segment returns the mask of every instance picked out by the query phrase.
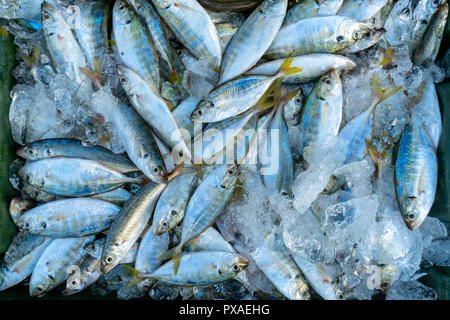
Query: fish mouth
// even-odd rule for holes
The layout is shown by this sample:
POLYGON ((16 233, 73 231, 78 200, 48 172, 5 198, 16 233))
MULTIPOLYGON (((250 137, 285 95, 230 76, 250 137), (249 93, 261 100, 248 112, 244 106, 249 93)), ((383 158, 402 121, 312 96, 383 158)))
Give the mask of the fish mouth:
POLYGON ((153 233, 155 236, 159 236, 163 234, 165 231, 161 228, 162 227, 158 225, 154 225, 153 229, 153 233))
POLYGON ((79 292, 78 290, 71 289, 67 289, 67 287, 61 294, 64 296, 69 296, 75 294, 79 292))
POLYGON ((27 158, 24 156, 26 155, 27 147, 25 146, 21 147, 16 151, 16 153, 17 155, 23 158, 27 158))
POLYGON ((237 264, 241 269, 245 269, 249 264, 249 260, 241 256, 239 256, 237 264))

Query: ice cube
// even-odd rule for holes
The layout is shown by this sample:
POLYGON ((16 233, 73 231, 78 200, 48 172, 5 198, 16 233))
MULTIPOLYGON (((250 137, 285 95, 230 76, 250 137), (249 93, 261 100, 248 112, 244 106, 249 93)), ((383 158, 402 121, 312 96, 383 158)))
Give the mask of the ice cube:
POLYGON ((428 287, 417 281, 396 281, 391 287, 387 296, 385 300, 437 300, 437 295, 434 289, 428 287))

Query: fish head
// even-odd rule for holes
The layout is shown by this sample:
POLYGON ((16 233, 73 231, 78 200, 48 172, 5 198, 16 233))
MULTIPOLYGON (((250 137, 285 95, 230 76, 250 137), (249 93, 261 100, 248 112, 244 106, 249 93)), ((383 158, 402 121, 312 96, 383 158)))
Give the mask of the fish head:
POLYGON ((368 24, 358 22, 352 19, 348 19, 347 23, 340 24, 337 33, 338 34, 336 38, 337 46, 337 50, 345 48, 350 46, 356 42, 360 41, 366 33, 370 32, 370 28, 368 24))
POLYGON ((150 172, 149 174, 151 179, 156 182, 162 184, 167 184, 168 182, 168 173, 166 169, 161 165, 154 165, 149 168, 150 172))
POLYGON ((236 182, 240 173, 238 169, 238 168, 237 164, 232 164, 234 165, 231 165, 220 167, 220 171, 222 172, 221 179, 220 187, 224 189, 228 189, 235 185, 236 182))
POLYGON ((42 25, 44 32, 49 29, 53 29, 64 22, 64 19, 58 9, 49 3, 45 1, 44 1, 41 6, 41 15, 42 25))
MULTIPOLYGON (((171 227, 168 217, 164 216, 158 221, 155 222, 153 226, 153 234, 158 236, 163 234, 168 231, 171 227)), ((171 216, 175 216, 177 215, 177 211, 175 210, 171 210, 170 215, 171 216)))
POLYGON ((99 259, 102 257, 101 256, 106 238, 101 238, 90 243, 84 248, 86 252, 86 253, 95 258, 99 259))
POLYGON ((194 110, 191 115, 191 120, 194 122, 206 122, 212 113, 213 114, 214 114, 215 102, 211 99, 206 98, 200 102, 194 110))
POLYGON ((152 1, 152 2, 157 9, 162 10, 168 9, 174 4, 174 0, 154 0, 156 1, 152 1))
POLYGON ((101 263, 100 269, 103 274, 106 274, 116 267, 120 262, 121 257, 125 256, 124 255, 121 250, 120 245, 112 244, 113 245, 105 246, 104 250, 102 254, 101 263))
POLYGON ((33 144, 29 144, 19 148, 16 153, 19 156, 25 159, 30 160, 38 160, 46 157, 49 156, 45 154, 45 151, 38 148, 34 145, 33 144))
POLYGON ((330 70, 330 71, 320 78, 320 79, 317 83, 314 91, 317 98, 324 101, 328 99, 333 93, 335 91, 336 87, 341 85, 341 83, 338 72, 335 70, 330 70))
POLYGON ((448 1, 446 0, 430 0, 432 1, 427 1, 427 3, 430 7, 431 8, 437 8, 441 6, 442 5, 448 1))
POLYGON ((42 297, 53 288, 53 282, 51 278, 47 276, 48 277, 41 277, 37 283, 30 283, 29 292, 31 297, 42 297))
POLYGON ((237 254, 233 254, 234 257, 233 258, 232 263, 228 265, 228 268, 231 274, 237 274, 241 272, 248 266, 249 262, 247 259, 237 254))
POLYGON ((134 13, 132 7, 126 2, 128 1, 121 0, 117 0, 113 8, 113 19, 115 24, 126 25, 131 23, 134 13))
POLYGON ((291 295, 297 300, 309 300, 311 297, 308 285, 306 283, 302 278, 298 276, 293 279, 294 283, 291 287, 291 295))
POLYGON ((120 82, 123 88, 127 94, 130 98, 131 99, 136 99, 140 97, 138 90, 139 86, 140 88, 139 82, 142 82, 142 80, 134 71, 129 68, 125 67, 126 66, 117 65, 117 71, 119 76, 120 82))
POLYGON ((20 215, 24 214, 25 212, 31 208, 33 204, 30 201, 15 197, 16 198, 13 198, 10 204, 9 211, 12 213, 20 215))
POLYGON ((26 214, 18 219, 16 223, 17 227, 22 230, 31 232, 33 234, 42 234, 47 228, 47 220, 43 219, 41 215, 35 214, 26 214))
POLYGON ((402 217, 405 223, 410 230, 416 229, 425 219, 428 214, 428 210, 426 209, 422 200, 420 196, 416 197, 417 196, 411 196, 404 200, 404 210, 402 210, 402 217))

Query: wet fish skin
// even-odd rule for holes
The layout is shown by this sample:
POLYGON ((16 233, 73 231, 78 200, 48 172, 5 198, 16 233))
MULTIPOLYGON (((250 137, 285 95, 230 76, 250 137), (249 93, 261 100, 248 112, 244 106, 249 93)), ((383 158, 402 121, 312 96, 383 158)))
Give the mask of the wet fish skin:
POLYGON ((265 244, 263 244, 253 251, 251 255, 257 266, 277 289, 287 298, 291 300, 310 300, 310 294, 307 282, 303 277, 295 262, 291 257, 280 250, 276 250, 265 244))
POLYGON ((88 198, 75 198, 73 199, 66 199, 54 201, 41 205, 25 213, 17 222, 17 226, 21 229, 36 235, 51 237, 80 237, 104 231, 108 228, 119 211, 120 207, 105 201, 88 198))
POLYGON ((428 27, 425 33, 423 38, 422 43, 414 52, 412 59, 413 63, 416 65, 426 62, 433 62, 438 54, 446 23, 448 15, 448 3, 443 3, 433 17, 431 22, 428 27))
POLYGON ((70 27, 58 9, 47 2, 43 1, 41 10, 42 20, 42 28, 46 42, 53 64, 58 73, 63 73, 73 80, 80 84, 87 79, 80 70, 79 67, 84 68, 88 65, 81 49, 72 32, 70 27))
POLYGON ((282 27, 264 57, 271 59, 287 58, 290 54, 296 56, 314 53, 334 53, 346 48, 361 40, 363 35, 370 30, 367 24, 359 22, 348 17, 334 16, 327 16, 323 17, 315 17, 301 20, 295 23, 282 27))
POLYGON ((424 221, 434 201, 437 184, 437 172, 438 166, 435 146, 432 141, 423 125, 420 121, 413 119, 403 133, 400 142, 395 163, 395 182, 397 198, 403 220, 409 229, 414 230, 424 221))
MULTIPOLYGON (((293 57, 292 66, 302 68, 303 71, 295 74, 289 75, 283 78, 283 83, 290 84, 299 84, 314 81, 332 69, 336 69, 341 73, 345 73, 351 71, 356 67, 356 63, 344 56, 336 54, 310 54, 293 57)), ((248 75, 254 75, 261 74, 270 75, 276 73, 284 61, 283 59, 271 61, 258 65, 246 73, 248 75)))
POLYGON ((28 184, 26 184, 23 188, 22 190, 24 193, 35 201, 42 203, 49 202, 58 199, 58 196, 57 196, 53 194, 47 193, 41 190, 39 190, 28 184))
POLYGON ((146 274, 141 274, 140 277, 160 280, 173 285, 190 286, 204 285, 221 282, 235 277, 240 272, 245 269, 248 264, 247 260, 236 253, 232 253, 220 251, 199 251, 201 252, 182 253, 180 267, 176 275, 173 272, 173 262, 172 260, 164 264, 152 273, 146 274))
POLYGON ((101 260, 101 270, 103 274, 107 273, 120 263, 121 259, 126 255, 144 230, 153 212, 159 198, 166 185, 150 182, 131 197, 127 203, 123 207, 116 218, 113 222, 107 236, 107 238, 101 260))
POLYGON ((185 142, 182 134, 169 108, 164 100, 148 86, 145 80, 132 70, 122 66, 118 66, 117 68, 122 86, 127 94, 134 108, 140 115, 153 129, 156 134, 170 147, 177 151, 172 153, 172 158, 175 163, 179 163, 183 159, 190 159, 190 149, 185 142))
POLYGON ((53 289, 66 280, 69 275, 68 270, 69 267, 79 265, 82 261, 85 255, 84 246, 93 240, 95 236, 88 236, 90 237, 76 238, 61 238, 53 240, 40 257, 32 273, 30 283, 29 292, 32 297, 41 297, 53 289))
POLYGON ((212 69, 216 69, 221 65, 222 57, 222 51, 218 34, 216 29, 210 17, 203 7, 195 0, 152 0, 153 3, 158 13, 175 35, 180 42, 198 59, 203 58, 210 64, 212 69))
POLYGON ((221 66, 219 84, 224 83, 244 73, 256 64, 261 58, 270 46, 282 24, 287 10, 287 0, 266 0, 253 11, 236 33, 231 40, 226 49, 221 66))
POLYGON ((132 162, 125 158, 118 155, 116 155, 109 150, 99 146, 84 145, 82 141, 73 139, 67 139, 58 138, 54 139, 46 139, 30 143, 18 149, 17 154, 23 158, 34 161, 39 160, 58 157, 77 158, 94 160, 98 161, 111 168, 123 173, 133 172, 138 170, 132 162))
POLYGON ((188 202, 198 185, 199 179, 196 173, 187 173, 178 176, 171 180, 166 188, 161 195, 161 196, 155 209, 152 228, 152 232, 156 235, 161 235, 172 229, 183 220, 185 212, 188 202))
POLYGON ((167 62, 171 70, 175 70, 172 60, 172 56, 170 44, 168 37, 166 28, 163 22, 157 13, 153 5, 150 1, 142 0, 126 0, 134 9, 137 14, 144 20, 156 50, 161 58, 167 62))
POLYGON ((0 268, 0 291, 5 290, 19 283, 28 277, 33 271, 41 255, 52 241, 52 239, 40 237, 26 233, 19 233, 13 241, 6 254, 4 263, 0 268), (14 250, 15 241, 22 241, 27 247, 32 249, 27 250, 25 254, 18 257, 12 261, 7 261, 6 256, 11 255, 11 250, 14 250), (28 245, 33 242, 32 246, 28 245))
POLYGON ((346 0, 342 5, 336 15, 346 16, 355 20, 363 22, 368 20, 374 16, 388 4, 388 0, 372 0, 368 1, 360 0, 352 0, 350 1, 346 0))
POLYGON ((112 190, 126 183, 140 183, 141 178, 131 178, 109 168, 96 161, 73 158, 50 158, 31 162, 25 165, 19 172, 20 177, 37 190, 39 190, 56 195, 65 196, 87 196, 112 190))
POLYGON ((152 88, 155 92, 159 92, 161 83, 158 57, 152 40, 148 32, 146 27, 139 16, 135 13, 131 6, 127 4, 124 0, 117 0, 113 9, 113 31, 119 58, 122 64, 133 70, 141 76, 152 88))
MULTIPOLYGON (((107 32, 108 4, 103 0, 98 0, 96 1, 83 1, 76 5, 79 10, 79 13, 75 22, 73 31, 84 54, 86 60, 91 70, 98 71, 102 70, 95 70, 100 68, 101 60, 106 52, 107 44, 107 32)), ((74 11, 68 13, 70 14, 77 13, 74 11)), ((68 9, 72 9, 70 5, 68 9)))
POLYGON ((323 1, 309 0, 305 0, 288 10, 284 23, 286 25, 296 22, 303 19, 320 16, 330 16, 335 15, 341 6, 344 0, 333 0, 323 1))
POLYGON ((342 108, 343 104, 342 85, 340 78, 336 71, 331 71, 324 76, 317 82, 308 98, 306 103, 302 110, 301 119, 301 123, 302 129, 301 133, 302 137, 302 145, 301 149, 305 160, 305 166, 309 168, 310 162, 314 158, 315 150, 331 136, 337 136, 342 118, 342 108))
POLYGON ((91 196, 90 198, 97 199, 109 202, 118 205, 122 205, 131 197, 131 193, 126 190, 122 188, 118 188, 111 191, 91 196))

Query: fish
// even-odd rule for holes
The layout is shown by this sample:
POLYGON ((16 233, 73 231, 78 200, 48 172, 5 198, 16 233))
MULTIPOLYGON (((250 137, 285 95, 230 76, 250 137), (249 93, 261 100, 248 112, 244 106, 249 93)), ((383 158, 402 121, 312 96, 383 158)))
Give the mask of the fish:
POLYGON ((369 0, 365 1, 361 0, 346 0, 342 5, 336 15, 345 16, 351 18, 355 20, 363 22, 368 20, 374 16, 378 13, 388 4, 388 0, 369 0))
POLYGON ((190 116, 200 101, 201 100, 191 96, 181 102, 172 112, 172 114, 179 128, 185 132, 189 134, 189 139, 184 138, 190 142, 190 137, 194 136, 194 125, 190 118, 190 116))
POLYGON ((428 29, 433 17, 442 5, 448 1, 445 0, 419 0, 419 1, 412 14, 413 26, 411 32, 411 40, 409 46, 411 52, 413 52, 413 57, 415 51, 419 49, 426 33, 427 29, 428 29))
POLYGON ((120 263, 121 259, 126 255, 144 230, 151 216, 159 198, 166 185, 150 182, 133 195, 122 208, 112 223, 108 233, 107 238, 101 260, 101 270, 104 275, 109 272, 120 263))
POLYGON ((230 200, 235 188, 239 171, 237 165, 219 165, 213 168, 202 181, 192 196, 188 203, 182 225, 182 234, 179 244, 159 257, 160 260, 168 259, 173 257, 174 262, 173 267, 173 271, 176 275, 180 262, 181 253, 185 244, 197 236, 213 224, 230 200))
POLYGON ((338 52, 343 53, 356 53, 367 49, 373 46, 380 41, 386 32, 386 30, 382 28, 376 28, 368 31, 364 34, 362 39, 356 43, 349 47, 338 52))
MULTIPOLYGON (((259 154, 259 162, 261 165, 261 175, 263 183, 268 189, 278 192, 285 197, 292 197, 292 186, 294 178, 294 166, 292 154, 290 148, 287 124, 284 115, 284 106, 294 97, 298 94, 298 90, 294 90, 285 94, 279 93, 278 101, 273 111, 273 115, 269 115, 270 122, 267 126, 267 132, 266 137, 260 140, 262 150, 259 154), (272 154, 273 146, 278 147, 278 153, 272 154), (270 149, 271 156, 266 155, 270 149)), ((264 124, 262 129, 266 129, 264 124)))
POLYGON ((178 272, 174 274, 173 269, 173 260, 167 262, 151 273, 137 273, 137 277, 142 278, 149 278, 158 280, 170 284, 182 286, 196 286, 217 283, 233 278, 247 267, 249 261, 236 253, 232 253, 220 251, 200 251, 182 254, 180 267, 178 272))
POLYGON ((279 250, 270 247, 267 243, 264 243, 251 252, 252 259, 253 259, 257 266, 277 289, 289 300, 310 300, 310 293, 308 285, 301 272, 292 258, 281 250, 279 250))
POLYGON ((179 175, 174 178, 168 185, 161 195, 155 209, 152 227, 152 232, 156 235, 162 235, 172 229, 183 220, 186 208, 189 200, 197 187, 199 182, 199 176, 194 172, 179 175))
POLYGON ((374 116, 377 105, 402 89, 402 86, 398 86, 393 88, 382 88, 378 78, 374 72, 372 75, 372 90, 373 100, 370 106, 364 111, 362 113, 351 120, 339 131, 338 137, 342 140, 348 143, 343 151, 345 157, 342 164, 345 164, 356 161, 361 161, 364 157, 366 153, 366 140, 371 138, 372 133, 374 116))
POLYGON ((306 0, 299 3, 295 5, 295 6, 288 10, 284 23, 284 25, 288 25, 296 22, 300 20, 313 17, 324 16, 331 16, 335 15, 343 4, 344 0, 330 0, 322 1, 310 0, 306 0))
POLYGON ((34 207, 34 202, 29 200, 27 200, 20 198, 16 197, 11 200, 9 208, 9 212, 12 220, 15 224, 19 218, 26 212, 32 208, 34 207))
POLYGON ((299 67, 291 67, 293 59, 289 58, 284 61, 277 73, 271 76, 260 75, 246 76, 228 82, 219 86, 214 90, 198 104, 191 116, 191 121, 200 121, 204 123, 209 123, 218 122, 235 116, 241 114, 256 105, 276 80, 295 73, 302 71, 299 67))
POLYGON ((39 237, 26 232, 19 232, 15 237, 9 247, 5 255, 5 260, 0 267, 0 291, 5 290, 25 280, 33 271, 40 257, 52 241, 53 239, 49 238, 39 237))
POLYGON ((414 52, 412 58, 413 63, 416 65, 426 62, 434 62, 438 54, 446 23, 448 15, 448 3, 443 3, 438 10, 434 15, 431 22, 428 27, 425 33, 421 44, 414 52))
POLYGON ((130 4, 138 15, 142 18, 146 25, 149 33, 153 42, 155 48, 158 54, 168 65, 170 69, 170 77, 172 81, 175 81, 178 76, 173 62, 171 46, 169 40, 168 33, 164 24, 162 20, 157 13, 156 10, 151 2, 144 0, 126 0, 126 2, 130 4))
POLYGON ((95 160, 109 167, 122 173, 126 173, 138 171, 135 165, 129 160, 113 153, 107 149, 99 146, 85 145, 82 141, 74 139, 67 139, 57 138, 55 139, 46 139, 33 142, 21 147, 17 150, 16 154, 25 159, 33 161, 57 157, 76 158, 92 160, 95 160))
POLYGON ((113 9, 113 32, 120 63, 135 71, 155 92, 160 92, 161 81, 160 76, 158 56, 152 40, 148 32, 146 27, 141 19, 134 11, 132 7, 123 0, 117 0, 113 9))
POLYGON ((246 72, 258 62, 267 50, 276 36, 281 26, 285 16, 287 8, 287 0, 266 0, 254 10, 232 38, 225 51, 220 71, 219 85, 231 80, 246 72))
POLYGON ((285 58, 291 55, 297 56, 315 53, 335 53, 348 47, 361 40, 364 34, 370 30, 369 25, 357 21, 347 17, 337 16, 327 16, 323 17, 316 17, 300 20, 295 23, 282 27, 264 56, 269 59, 276 59, 285 58))
POLYGON ((81 48, 87 63, 90 69, 95 72, 101 78, 101 62, 108 46, 107 25, 109 6, 104 0, 98 0, 96 1, 82 1, 74 6, 70 6, 67 8, 68 14, 75 15, 75 20, 73 32, 81 48))
POLYGON ((202 6, 195 0, 151 0, 158 13, 180 42, 198 59, 204 59, 211 67, 211 69, 218 69, 222 61, 222 51, 218 34, 213 22, 208 14, 202 6))
POLYGON ((303 155, 305 168, 308 168, 316 158, 316 150, 328 140, 331 136, 337 136, 341 125, 343 100, 342 85, 339 75, 336 71, 330 71, 319 80, 315 85, 306 102, 301 114, 301 137, 302 143, 300 149, 303 155))
POLYGON ((418 118, 412 118, 412 121, 408 124, 401 137, 395 160, 395 183, 397 199, 403 219, 406 225, 410 230, 414 230, 421 225, 428 214, 434 201, 437 185, 438 165, 435 146, 423 124, 418 118))
POLYGON ((107 101, 107 109, 102 111, 110 117, 114 128, 118 134, 128 156, 135 165, 149 178, 158 183, 167 183, 167 170, 156 142, 147 123, 141 118, 133 108, 116 100, 111 94, 103 91, 102 99, 107 101))
POLYGON ((87 196, 113 190, 127 183, 141 183, 142 178, 136 178, 128 177, 107 167, 100 163, 92 160, 73 158, 51 158, 31 162, 24 166, 19 172, 20 177, 27 183, 36 189, 59 196, 70 196, 74 197, 81 196, 87 196))
POLYGON ((41 190, 39 190, 32 186, 28 184, 25 184, 22 190, 25 194, 35 201, 42 203, 49 202, 58 199, 58 196, 57 196, 53 194, 47 193, 41 190))
POLYGON ((172 160, 177 164, 181 162, 189 161, 191 154, 190 149, 187 145, 179 128, 170 110, 164 100, 148 86, 144 79, 132 70, 122 66, 118 66, 117 68, 122 86, 127 94, 134 108, 145 121, 150 125, 161 140, 167 144, 172 149, 172 160))
POLYGON ((89 237, 75 238, 60 238, 52 240, 40 257, 31 275, 29 291, 31 297, 41 297, 64 282, 69 277, 68 268, 72 266, 78 266, 82 261, 85 255, 84 247, 94 239, 94 235, 89 237))
MULTIPOLYGON (((336 54, 309 54, 300 56, 293 57, 292 67, 297 67, 302 69, 302 72, 301 72, 286 76, 283 79, 283 83, 288 84, 300 84, 310 82, 316 80, 331 70, 334 69, 341 73, 345 73, 351 71, 356 67, 356 63, 348 57, 336 54)), ((246 75, 273 74, 279 69, 283 62, 283 59, 279 59, 260 64, 247 72, 246 75)))
MULTIPOLYGON (((160 266, 162 262, 157 258, 162 254, 168 250, 169 246, 170 238, 169 233, 166 232, 156 236, 152 228, 149 228, 144 235, 141 241, 137 255, 134 267, 144 273, 150 273, 156 270, 160 266)), ((150 278, 144 281, 137 284, 138 288, 145 292, 148 291, 154 282, 150 278)))
POLYGON ((311 287, 325 300, 342 300, 345 298, 343 294, 337 285, 337 280, 332 277, 327 270, 325 265, 321 263, 313 263, 308 260, 304 255, 298 254, 293 253, 292 256, 294 260, 311 287))
POLYGON ((108 229, 121 208, 109 202, 88 198, 75 198, 73 199, 66 199, 54 201, 41 205, 28 211, 18 220, 16 224, 21 230, 25 230, 33 234, 48 237, 80 237, 101 232, 108 229))
POLYGON ((221 42, 222 54, 222 56, 227 48, 227 47, 233 37, 239 29, 240 26, 235 25, 231 23, 223 22, 224 23, 215 24, 221 42))
POLYGON ((52 63, 57 72, 65 74, 72 80, 79 84, 87 80, 87 79, 79 68, 87 68, 87 63, 81 48, 72 32, 71 28, 57 8, 45 1, 42 4, 41 14, 42 18, 42 28, 47 46, 51 57, 52 63))

